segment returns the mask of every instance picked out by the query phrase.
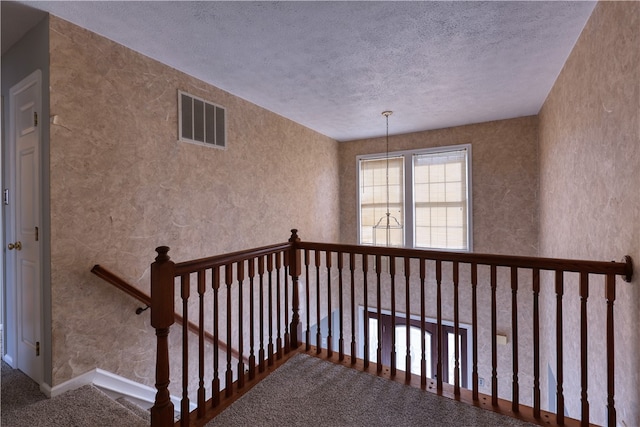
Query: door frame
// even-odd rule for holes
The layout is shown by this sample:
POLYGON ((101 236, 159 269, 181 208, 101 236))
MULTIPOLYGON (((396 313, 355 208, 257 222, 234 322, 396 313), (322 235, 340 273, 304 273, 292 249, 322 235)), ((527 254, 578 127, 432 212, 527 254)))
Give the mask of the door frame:
MULTIPOLYGON (((465 330, 466 340, 463 344, 466 348, 466 357, 464 357, 464 362, 466 366, 466 373, 461 366, 460 376, 464 380, 460 383, 471 384, 472 376, 472 341, 473 333, 472 325, 463 322, 459 322, 459 328, 465 330)), ((368 306, 368 310, 366 313, 363 305, 358 305, 358 318, 359 322, 358 331, 358 338, 360 342, 364 342, 364 323, 368 321, 369 317, 377 317, 377 307, 368 306)), ((407 322, 407 313, 396 311, 396 317, 399 321, 398 325, 405 325, 407 322)), ((410 323, 421 322, 420 315, 410 314, 409 319, 410 323)), ((450 328, 454 328, 454 322, 442 319, 442 323, 443 327, 450 328)), ((425 317, 424 321, 437 326, 437 319, 428 317, 425 317)), ((381 314, 385 316, 391 316, 391 311, 386 309, 380 309, 381 314)), ((358 347, 358 357, 364 359, 363 347, 358 347)), ((446 378, 446 370, 447 366, 445 361, 443 361, 443 370, 446 378)), ((435 373, 435 360, 433 364, 432 372, 435 373)), ((446 339, 446 333, 443 332, 442 340, 446 339)), ((436 339, 434 339, 436 347, 439 346, 436 339)), ((404 349, 401 350, 396 349, 397 354, 400 350, 404 354, 404 349)), ((462 357, 463 351, 461 347, 460 352, 462 357)), ((368 334, 373 334, 370 330, 368 334)))
MULTIPOLYGON (((43 80, 42 71, 37 69, 11 88, 8 103, 8 117, 9 137, 4 140, 7 148, 4 152, 3 166, 7 168, 4 174, 5 182, 3 189, 9 189, 9 205, 5 204, 4 193, 1 201, 4 213, 3 256, 5 298, 4 303, 4 325, 6 340, 2 356, 6 363, 13 367, 18 367, 18 343, 19 319, 17 314, 18 310, 18 292, 15 280, 16 257, 15 252, 7 250, 7 243, 15 240, 15 211, 16 207, 15 198, 17 185, 16 178, 16 167, 15 163, 17 136, 14 110, 15 106, 14 94, 19 92, 23 88, 36 82, 40 88, 36 102, 36 107, 39 122, 37 128, 38 142, 36 148, 39 161, 38 165, 39 170, 36 197, 40 202, 38 217, 38 223, 42 225, 43 221, 42 190, 42 166, 43 118, 42 109, 43 95, 42 90, 43 80)), ((40 352, 41 356, 45 354, 44 350, 43 273, 43 244, 39 244, 38 252, 37 274, 40 306, 36 309, 40 312, 40 352)), ((44 357, 39 357, 38 361, 41 378, 35 379, 41 386, 44 381, 44 357)))

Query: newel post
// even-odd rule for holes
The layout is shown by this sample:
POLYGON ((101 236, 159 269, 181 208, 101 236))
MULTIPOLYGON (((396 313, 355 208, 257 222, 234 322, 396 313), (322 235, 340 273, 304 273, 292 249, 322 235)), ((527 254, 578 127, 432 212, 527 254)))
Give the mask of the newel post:
POLYGON ((157 391, 154 405, 151 410, 151 426, 156 427, 168 427, 174 425, 174 406, 171 400, 168 388, 169 382, 169 357, 168 338, 170 327, 174 322, 174 276, 175 266, 168 255, 169 247, 161 246, 155 249, 158 254, 151 266, 151 325, 156 330, 157 344, 156 375, 156 387, 157 391))
POLYGON ((297 234, 298 229, 291 229, 291 236, 288 241, 292 244, 291 245, 289 257, 290 267, 289 273, 292 279, 292 320, 290 325, 291 341, 291 348, 298 348, 300 344, 300 340, 302 333, 302 326, 300 322, 299 309, 299 277, 301 273, 301 256, 298 247, 300 240, 297 234))

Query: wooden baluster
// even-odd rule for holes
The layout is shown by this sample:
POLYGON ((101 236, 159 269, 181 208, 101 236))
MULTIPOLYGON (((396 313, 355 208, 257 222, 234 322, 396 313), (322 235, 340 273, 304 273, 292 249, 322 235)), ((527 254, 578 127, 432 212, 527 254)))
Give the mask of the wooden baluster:
MULTIPOLYGON (((239 389, 244 387, 245 375, 244 376, 245 368, 244 361, 243 344, 244 340, 243 327, 244 320, 243 319, 243 292, 244 270, 244 261, 240 261, 236 263, 236 272, 238 284, 238 355, 239 353, 237 368, 238 375, 237 386, 239 389)), ((231 350, 230 343, 227 351, 231 350)))
POLYGON ((169 427, 174 425, 174 406, 171 400, 168 388, 170 381, 168 338, 171 326, 174 322, 174 278, 175 266, 168 255, 169 247, 165 246, 156 247, 157 256, 151 266, 151 325, 155 330, 157 342, 155 381, 156 390, 155 401, 151 411, 151 425, 161 427, 169 427))
POLYGON ((321 314, 320 273, 320 251, 316 250, 314 252, 315 257, 316 277, 316 306, 317 311, 316 315, 317 319, 316 330, 316 353, 320 355, 322 347, 321 322, 321 314))
POLYGON ((331 282, 331 252, 327 250, 325 253, 326 257, 327 283, 327 319, 328 323, 327 346, 327 357, 331 357, 333 355, 332 322, 332 305, 331 282))
POLYGON ((188 426, 189 424, 190 404, 188 395, 189 375, 189 363, 188 340, 189 332, 188 325, 189 321, 188 310, 188 301, 190 294, 190 274, 181 275, 181 289, 182 311, 183 320, 182 331, 182 393, 180 422, 181 426, 188 426))
POLYGON ((472 302, 472 343, 473 347, 472 352, 472 398, 475 402, 479 400, 479 394, 478 389, 479 385, 478 362, 478 321, 477 298, 477 264, 472 262, 471 267, 472 302))
POLYGON ((212 406, 217 407, 220 403, 220 389, 219 366, 219 326, 218 322, 219 314, 219 297, 220 275, 220 267, 217 266, 212 269, 213 306, 213 336, 214 340, 213 355, 213 374, 214 376, 212 382, 212 406))
POLYGON ((391 286, 390 292, 391 294, 391 376, 395 377, 397 369, 396 367, 397 363, 396 359, 397 355, 396 350, 396 336, 395 332, 396 328, 396 312, 395 289, 395 256, 389 256, 389 270, 391 286))
POLYGON ((309 273, 310 257, 310 251, 306 248, 304 252, 305 256, 304 260, 305 266, 305 275, 306 297, 306 324, 307 328, 306 333, 306 343, 305 347, 306 351, 309 351, 311 347, 311 341, 310 308, 310 301, 311 297, 310 292, 310 277, 309 273))
POLYGON ((227 328, 226 335, 226 340, 227 366, 225 380, 225 396, 230 397, 233 392, 233 387, 232 354, 231 349, 233 348, 232 341, 232 295, 233 273, 233 265, 228 263, 225 267, 225 281, 227 289, 226 302, 226 317, 227 321, 226 324, 227 328))
POLYGON ((563 312, 562 307, 563 287, 563 273, 560 269, 555 272, 555 284, 557 297, 556 312, 557 310, 556 329, 557 361, 557 408, 556 417, 558 425, 564 425, 564 407, 563 384, 563 312))
POLYGON ((254 289, 255 267, 255 259, 251 258, 248 262, 249 284, 249 288, 250 296, 249 300, 250 308, 249 306, 250 314, 250 339, 249 371, 249 379, 251 380, 255 378, 255 370, 256 366, 254 349, 255 335, 255 294, 254 289))
POLYGON ((265 360, 266 358, 264 344, 265 341, 264 334, 265 327, 264 322, 265 317, 264 314, 264 284, 265 262, 265 256, 260 256, 257 261, 258 261, 259 287, 259 342, 260 340, 258 358, 258 369, 260 373, 265 372, 265 360))
POLYGON ((460 343, 459 339, 460 335, 459 326, 459 264, 456 260, 453 264, 453 273, 454 295, 454 395, 459 397, 460 393, 460 343))
POLYGON ((518 317, 517 302, 518 280, 518 269, 515 267, 511 267, 511 278, 512 300, 512 359, 513 357, 512 366, 513 373, 512 384, 512 411, 516 413, 519 412, 519 382, 518 373, 519 369, 518 360, 518 317))
POLYGON ((615 406, 614 391, 615 390, 614 383, 615 374, 614 367, 615 358, 614 343, 614 312, 615 290, 615 281, 616 279, 614 274, 609 274, 606 276, 605 295, 607 307, 606 334, 607 362, 607 414, 608 426, 616 426, 617 419, 615 406))
POLYGON ((442 264, 440 260, 436 260, 436 281, 437 287, 436 294, 437 316, 437 335, 436 339, 437 343, 437 358, 436 369, 437 391, 442 393, 443 387, 442 352, 443 352, 442 319, 441 287, 442 277, 442 264))
POLYGON ((289 263, 289 272, 292 282, 292 319, 290 327, 291 338, 290 339, 290 348, 298 348, 302 337, 302 326, 300 320, 299 308, 300 304, 299 287, 299 277, 301 273, 301 252, 298 248, 298 246, 300 239, 297 234, 297 229, 292 229, 289 241, 292 245, 288 259, 289 263))
POLYGON ((364 362, 364 368, 368 368, 370 361, 370 352, 369 345, 370 339, 368 307, 368 255, 362 254, 363 287, 364 311, 364 317, 363 321, 364 325, 364 340, 363 344, 364 362))
POLYGON ((378 339, 377 348, 377 372, 381 372, 383 368, 382 353, 382 345, 383 341, 382 332, 382 325, 381 302, 381 273, 382 269, 381 262, 381 258, 380 254, 375 256, 376 264, 375 268, 377 279, 377 330, 378 339))
POLYGON ((584 272, 580 272, 580 296, 581 302, 580 331, 581 365, 581 424, 588 427, 590 418, 588 396, 588 330, 587 325, 588 321, 587 314, 587 303, 589 292, 589 283, 588 274, 584 272))
POLYGON ((205 388, 204 384, 205 366, 204 353, 205 355, 205 343, 204 308, 204 295, 206 290, 205 271, 202 270, 197 272, 198 287, 199 305, 198 342, 198 346, 199 352, 198 356, 199 368, 199 384, 197 396, 198 404, 197 413, 198 419, 204 416, 206 410, 205 405, 205 388))
POLYGON ((540 329, 539 306, 540 280, 540 269, 533 269, 532 274, 533 306, 533 365, 534 379, 533 383, 534 387, 533 392, 533 409, 534 417, 538 420, 541 416, 540 375, 540 329))
MULTIPOLYGON (((357 359, 357 348, 355 334, 355 320, 357 313, 356 314, 355 291, 355 254, 350 252, 349 256, 350 272, 351 296, 351 352, 350 350, 351 358, 351 364, 354 365, 357 359)), ((366 316, 365 314, 364 322, 367 322, 366 316)))
POLYGON ((343 253, 338 251, 337 255, 339 278, 339 318, 340 322, 339 333, 339 359, 340 361, 344 360, 344 340, 343 331, 344 317, 343 294, 343 279, 342 275, 343 267, 343 253))
POLYGON ((497 367, 497 302, 496 298, 497 282, 497 269, 496 265, 491 265, 490 270, 491 298, 491 336, 492 358, 492 405, 497 406, 498 404, 498 390, 497 367))
POLYGON ((420 332, 421 340, 421 387, 426 388, 427 380, 426 344, 425 336, 426 322, 426 302, 425 289, 426 267, 426 263, 424 258, 420 258, 420 307, 421 319, 420 326, 421 334, 420 332))
POLYGON ((281 279, 282 253, 278 251, 275 255, 276 288, 276 329, 277 333, 276 340, 276 353, 277 359, 281 359, 283 356, 283 350, 281 334, 281 289, 281 279))
POLYGON ((283 253, 284 257, 284 353, 288 353, 291 349, 290 342, 290 336, 288 327, 289 321, 289 276, 290 269, 289 256, 289 252, 287 251, 283 253))
POLYGON ((273 323, 273 258, 273 254, 268 254, 267 257, 267 266, 266 264, 268 275, 268 311, 267 315, 268 317, 268 345, 267 351, 268 365, 272 366, 274 363, 273 323))
POLYGON ((405 367, 405 381, 410 383, 411 377, 411 361, 412 357, 411 352, 411 344, 410 340, 411 332, 411 318, 410 295, 410 263, 411 259, 408 257, 404 257, 405 286, 405 300, 406 322, 406 344, 405 367))

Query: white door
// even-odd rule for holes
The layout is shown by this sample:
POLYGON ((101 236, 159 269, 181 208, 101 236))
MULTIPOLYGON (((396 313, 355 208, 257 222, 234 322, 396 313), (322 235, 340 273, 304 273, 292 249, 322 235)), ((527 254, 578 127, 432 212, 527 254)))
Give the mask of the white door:
POLYGON ((40 132, 39 128, 41 97, 41 74, 38 70, 10 90, 10 124, 12 131, 9 143, 13 145, 12 156, 15 160, 14 166, 10 172, 9 208, 11 212, 7 236, 7 268, 12 270, 10 277, 13 283, 7 283, 14 288, 15 325, 7 325, 15 333, 16 351, 16 366, 39 384, 43 381, 43 370, 41 342, 41 315, 40 232, 40 132))

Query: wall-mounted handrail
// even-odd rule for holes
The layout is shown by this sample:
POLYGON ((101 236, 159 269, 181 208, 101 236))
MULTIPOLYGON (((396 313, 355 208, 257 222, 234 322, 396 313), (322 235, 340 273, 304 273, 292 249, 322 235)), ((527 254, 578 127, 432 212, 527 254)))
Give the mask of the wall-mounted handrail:
POLYGON ((131 296, 148 306, 151 306, 151 297, 142 292, 109 270, 96 263, 91 270, 91 272, 131 296))
MULTIPOLYGON (((151 307, 151 297, 136 288, 117 275, 106 268, 98 264, 96 264, 91 270, 91 272, 124 292, 140 301, 148 307, 151 307)), ((200 328, 192 322, 188 322, 188 330, 196 334, 200 333, 200 328)), ((182 325, 184 321, 183 317, 177 313, 174 313, 174 318, 177 324, 182 325)), ((207 341, 214 343, 215 341, 213 335, 205 330, 204 335, 207 341)), ((240 358, 241 356, 237 349, 231 348, 230 351, 234 358, 240 358)), ((219 340, 219 345, 225 352, 229 350, 228 346, 223 342, 219 340)), ((140 314, 143 310, 139 308, 135 313, 140 314)), ((245 356, 244 359, 248 361, 248 360, 245 356)))

